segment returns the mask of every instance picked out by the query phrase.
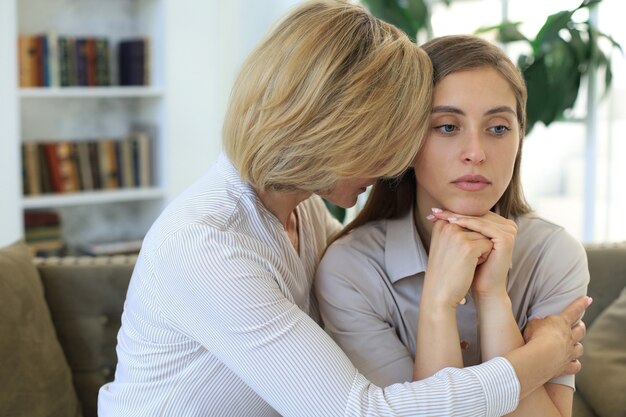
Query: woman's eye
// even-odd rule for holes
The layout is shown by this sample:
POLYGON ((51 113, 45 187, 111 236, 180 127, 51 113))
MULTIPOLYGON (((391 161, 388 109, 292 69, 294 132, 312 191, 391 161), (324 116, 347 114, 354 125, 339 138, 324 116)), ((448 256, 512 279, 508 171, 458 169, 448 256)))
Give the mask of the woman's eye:
POLYGON ((499 126, 495 126, 489 129, 490 130, 497 135, 504 135, 506 132, 510 131, 510 128, 504 125, 497 125, 499 126))
POLYGON ((435 129, 442 133, 452 133, 456 130, 457 130, 456 126, 452 124, 444 124, 442 125, 436 126, 435 129))

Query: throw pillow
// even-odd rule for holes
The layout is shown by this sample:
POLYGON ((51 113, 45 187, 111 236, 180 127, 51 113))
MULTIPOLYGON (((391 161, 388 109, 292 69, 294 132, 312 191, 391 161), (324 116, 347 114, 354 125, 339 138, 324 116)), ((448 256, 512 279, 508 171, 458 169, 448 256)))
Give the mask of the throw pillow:
POLYGON ((577 385, 581 393, 597 414, 606 417, 625 417, 626 411, 626 359, 626 287, 617 299, 612 302, 596 319, 589 329, 583 342, 585 350, 582 360, 583 366, 581 371, 577 376, 577 385))
POLYGON ((71 372, 57 338, 45 299, 43 289, 38 272, 27 247, 23 242, 18 242, 0 250, 0 416, 57 417, 73 417, 81 415, 80 406, 72 382, 71 372))

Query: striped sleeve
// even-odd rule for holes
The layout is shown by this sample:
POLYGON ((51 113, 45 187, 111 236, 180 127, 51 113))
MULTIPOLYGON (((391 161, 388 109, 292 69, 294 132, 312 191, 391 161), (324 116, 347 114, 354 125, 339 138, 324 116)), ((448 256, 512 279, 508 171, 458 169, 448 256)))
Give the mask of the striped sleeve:
POLYGON ((245 237, 215 230, 208 231, 202 226, 188 226, 182 235, 163 244, 154 260, 158 262, 156 279, 163 288, 158 303, 171 324, 215 354, 224 364, 283 416, 420 416, 497 416, 511 411, 516 407, 519 395, 519 386, 511 365, 504 358, 496 359, 473 369, 444 369, 433 377, 419 382, 393 385, 383 389, 372 384, 360 375, 343 352, 322 329, 287 296, 289 289, 275 276, 289 271, 274 270, 280 266, 268 264, 273 248, 245 241, 245 237))

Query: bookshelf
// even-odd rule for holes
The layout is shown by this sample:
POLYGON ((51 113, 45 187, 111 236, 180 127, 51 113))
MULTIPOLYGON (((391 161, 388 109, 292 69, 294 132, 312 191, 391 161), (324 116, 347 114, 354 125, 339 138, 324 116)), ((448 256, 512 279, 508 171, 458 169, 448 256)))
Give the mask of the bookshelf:
POLYGON ((3 67, 0 74, 0 93, 3 103, 0 113, 0 124, 3 128, 0 144, 0 189, 4 190, 0 202, 0 230, 5 244, 24 235, 23 214, 28 210, 53 209, 59 213, 62 223, 62 236, 71 250, 81 244, 91 242, 141 239, 162 208, 168 196, 164 179, 167 168, 163 157, 167 143, 167 94, 165 88, 164 0, 3 0, 0 4, 0 62, 14 63, 3 67), (152 178, 151 186, 28 195, 23 195, 21 144, 32 142, 68 141, 74 143, 102 138, 121 138, 137 130, 145 130, 150 134, 152 178), (112 86, 32 87, 19 87, 18 36, 45 33, 71 37, 100 37, 109 40, 112 86), (122 40, 140 37, 149 38, 149 84, 144 86, 117 86, 117 46, 122 40))

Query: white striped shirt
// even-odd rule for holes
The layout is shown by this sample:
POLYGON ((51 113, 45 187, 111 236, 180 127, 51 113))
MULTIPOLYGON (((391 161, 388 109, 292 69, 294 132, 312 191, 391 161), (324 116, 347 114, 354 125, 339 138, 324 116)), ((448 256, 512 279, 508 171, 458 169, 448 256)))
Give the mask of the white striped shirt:
POLYGON ((316 303, 311 291, 316 266, 329 238, 339 228, 318 197, 312 197, 297 207, 301 253, 296 252, 278 219, 264 207, 251 187, 241 180, 235 169, 223 155, 209 172, 172 203, 157 220, 146 237, 128 290, 117 347, 118 363, 114 381, 102 387, 99 396, 99 416, 325 416, 498 416, 514 410, 518 403, 520 387, 511 364, 501 357, 478 366, 462 369, 446 368, 427 380, 380 388, 367 381, 354 367, 346 356, 318 324, 316 303))

